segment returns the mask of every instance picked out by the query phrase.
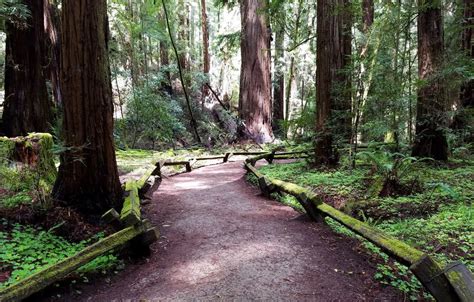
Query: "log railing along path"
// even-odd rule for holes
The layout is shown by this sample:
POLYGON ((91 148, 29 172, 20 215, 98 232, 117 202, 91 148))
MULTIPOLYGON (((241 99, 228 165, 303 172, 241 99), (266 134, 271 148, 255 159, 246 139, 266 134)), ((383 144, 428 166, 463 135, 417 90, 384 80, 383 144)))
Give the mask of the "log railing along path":
POLYGON ((326 205, 313 193, 296 185, 265 177, 254 166, 261 158, 270 163, 277 159, 298 156, 305 157, 307 152, 255 152, 243 165, 258 177, 261 193, 246 183, 241 161, 229 162, 231 156, 244 154, 236 153, 179 161, 161 161, 139 179, 127 182, 125 202, 121 213, 111 210, 104 215, 104 219, 133 238, 140 235, 130 243, 147 246, 157 239, 158 229, 162 235, 152 247, 151 257, 142 263, 131 265, 110 280, 100 280, 81 289, 80 296, 72 292, 64 299, 76 301, 149 300, 170 301, 247 300, 298 301, 399 301, 405 299, 402 294, 389 287, 384 288, 373 280, 375 266, 366 255, 356 252, 357 240, 336 234, 320 220, 324 216, 330 216, 378 246, 402 263, 407 265, 439 301, 468 301, 472 296, 472 277, 461 264, 442 268, 429 257, 407 245, 373 228, 326 205), (153 175, 160 176, 164 166, 184 165, 188 173, 162 179, 159 190, 147 198, 153 199, 147 205, 147 220, 141 217, 140 200, 148 189, 147 180, 153 175), (264 196, 273 191, 282 191, 297 197, 309 215, 302 215, 264 196), (222 160, 225 164, 193 170, 193 165, 200 160, 222 160))

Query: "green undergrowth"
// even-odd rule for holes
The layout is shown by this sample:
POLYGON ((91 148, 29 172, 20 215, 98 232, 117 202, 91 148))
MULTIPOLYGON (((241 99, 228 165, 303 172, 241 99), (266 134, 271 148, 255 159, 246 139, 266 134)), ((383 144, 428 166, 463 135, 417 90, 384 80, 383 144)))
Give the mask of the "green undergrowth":
MULTIPOLYGON (((71 243, 64 239, 40 228, 9 223, 6 219, 0 219, 1 226, 0 227, 0 258, 0 288, 4 288, 45 268, 73 255, 104 236, 102 232, 87 240, 77 243, 71 243)), ((115 255, 109 254, 97 258, 77 270, 74 275, 87 281, 86 274, 93 273, 105 273, 113 269, 118 269, 122 264, 115 255)))
MULTIPOLYGON (((303 161, 294 163, 263 166, 260 171, 267 176, 298 184, 312 189, 323 196, 326 202, 357 218, 390 234, 425 252, 432 254, 442 265, 457 261, 461 261, 474 271, 474 213, 472 205, 474 198, 474 158, 469 159, 455 160, 442 164, 430 162, 417 162, 409 166, 403 181, 408 184, 415 179, 420 188, 411 194, 386 196, 373 196, 370 190, 375 178, 373 167, 367 164, 359 166, 355 169, 343 168, 322 171, 310 169, 308 163, 303 161)), ((406 293, 410 300, 427 299, 426 294, 416 279, 411 274, 407 274, 407 268, 390 259, 375 246, 363 239, 364 248, 378 257, 376 279, 385 284, 391 285, 406 293)), ((329 224, 339 232, 353 236, 357 236, 341 225, 333 221, 329 224)))

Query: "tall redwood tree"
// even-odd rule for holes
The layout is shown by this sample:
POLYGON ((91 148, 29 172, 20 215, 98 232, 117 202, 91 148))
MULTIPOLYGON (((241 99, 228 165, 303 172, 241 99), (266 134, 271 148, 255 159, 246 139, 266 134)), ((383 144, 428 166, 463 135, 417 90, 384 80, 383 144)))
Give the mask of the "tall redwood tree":
MULTIPOLYGON (((278 23, 276 27, 275 36, 275 49, 274 62, 275 70, 274 75, 273 98, 273 131, 281 135, 283 131, 283 128, 281 124, 285 119, 284 114, 285 113, 284 108, 285 96, 284 92, 285 88, 284 73, 284 67, 282 61, 284 58, 284 47, 285 33, 283 24, 278 23)), ((284 17, 284 13, 280 14, 284 17)))
POLYGON ((50 61, 46 44, 49 38, 47 30, 51 30, 49 22, 46 28, 45 20, 50 20, 50 5, 48 0, 22 0, 31 13, 26 26, 20 28, 8 22, 6 24, 6 31, 7 35, 6 44, 5 73, 5 100, 3 116, 3 130, 7 136, 14 136, 25 135, 30 132, 47 132, 50 128, 53 121, 53 103, 47 92, 47 81, 50 76, 48 68, 50 61))
POLYGON ((272 123, 271 82, 270 67, 271 61, 269 48, 270 42, 270 34, 268 27, 267 18, 265 14, 266 0, 241 0, 241 19, 242 23, 241 44, 241 68, 240 83, 239 112, 241 117, 245 123, 250 136, 258 143, 265 143, 273 140, 272 123))
POLYGON ((414 156, 435 158, 437 160, 447 160, 448 156, 448 147, 446 135, 444 131, 446 120, 446 102, 445 90, 443 81, 439 76, 444 54, 443 27, 441 5, 441 1, 437 0, 419 0, 418 29, 418 58, 419 78, 424 84, 419 88, 418 93, 416 125, 416 135, 412 151, 414 156))
POLYGON ((53 195, 57 201, 63 202, 78 209, 83 213, 92 214, 101 214, 110 207, 118 205, 122 197, 122 191, 118 176, 113 139, 113 106, 107 47, 108 26, 106 0, 63 0, 62 4, 61 57, 61 84, 63 95, 64 118, 63 125, 63 137, 64 143, 67 148, 61 157, 61 163, 58 177, 53 190, 53 195))
POLYGON ((317 53, 316 92, 316 121, 315 128, 316 132, 315 149, 315 166, 335 166, 338 162, 338 154, 334 142, 335 134, 337 128, 334 122, 339 119, 334 115, 334 110, 345 95, 340 88, 345 86, 345 79, 341 74, 346 62, 344 44, 344 15, 339 9, 345 5, 345 0, 317 0, 317 53))

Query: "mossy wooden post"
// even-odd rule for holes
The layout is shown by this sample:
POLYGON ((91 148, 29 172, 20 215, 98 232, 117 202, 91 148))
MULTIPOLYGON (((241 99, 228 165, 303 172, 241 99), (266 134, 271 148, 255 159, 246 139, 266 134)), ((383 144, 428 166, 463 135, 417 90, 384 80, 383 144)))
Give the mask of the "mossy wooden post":
POLYGON ((82 250, 76 254, 48 267, 1 290, 0 291, 0 301, 5 302, 16 301, 20 301, 56 282, 62 279, 77 269, 98 257, 124 244, 144 232, 146 228, 141 224, 134 226, 128 227, 101 240, 82 250))
POLYGON ((154 175, 156 175, 160 177, 162 177, 161 169, 162 171, 162 169, 165 165, 167 161, 168 160, 161 160, 156 163, 156 169, 154 171, 154 175))
POLYGON ((258 183, 262 193, 266 196, 268 197, 274 192, 275 188, 274 186, 266 177, 262 176, 263 177, 258 177, 258 183))
POLYGON ((433 296, 437 301, 443 301, 449 302, 454 301, 460 301, 457 299, 457 295, 444 274, 443 269, 439 265, 430 255, 425 255, 409 267, 412 272, 423 285, 433 296))
POLYGON ((321 212, 317 209, 316 203, 321 203, 322 201, 314 193, 310 192, 301 192, 301 193, 296 196, 295 196, 299 202, 303 207, 305 210, 307 214, 313 221, 318 222, 322 222, 324 221, 324 217, 321 212))
POLYGON ((122 210, 120 215, 120 219, 122 223, 128 226, 138 224, 141 220, 140 205, 140 201, 137 187, 136 182, 132 181, 126 182, 125 193, 126 195, 122 210))
POLYGON ((123 226, 120 220, 120 214, 113 208, 103 214, 101 218, 104 223, 112 225, 116 230, 121 229, 122 229, 123 226))
POLYGON ((472 273, 469 270, 462 262, 456 262, 449 265, 445 268, 445 275, 451 285, 459 298, 463 302, 474 301, 474 282, 472 273))

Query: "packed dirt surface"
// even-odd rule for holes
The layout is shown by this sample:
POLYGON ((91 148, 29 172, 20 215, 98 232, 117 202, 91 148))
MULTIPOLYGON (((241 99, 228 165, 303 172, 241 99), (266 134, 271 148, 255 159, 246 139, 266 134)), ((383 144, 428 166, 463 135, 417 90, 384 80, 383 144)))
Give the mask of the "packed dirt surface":
POLYGON ((367 256, 356 251, 357 241, 336 234, 324 224, 311 222, 304 216, 276 202, 261 196, 258 190, 246 183, 241 161, 206 167, 192 172, 164 179, 152 202, 146 207, 146 214, 153 224, 159 227, 161 234, 159 241, 152 246, 152 256, 142 263, 131 265, 107 282, 101 281, 83 289, 82 294, 68 299, 75 301, 121 301, 125 300, 178 301, 255 301, 400 301, 401 295, 392 288, 384 288, 373 280, 374 269, 367 256))

